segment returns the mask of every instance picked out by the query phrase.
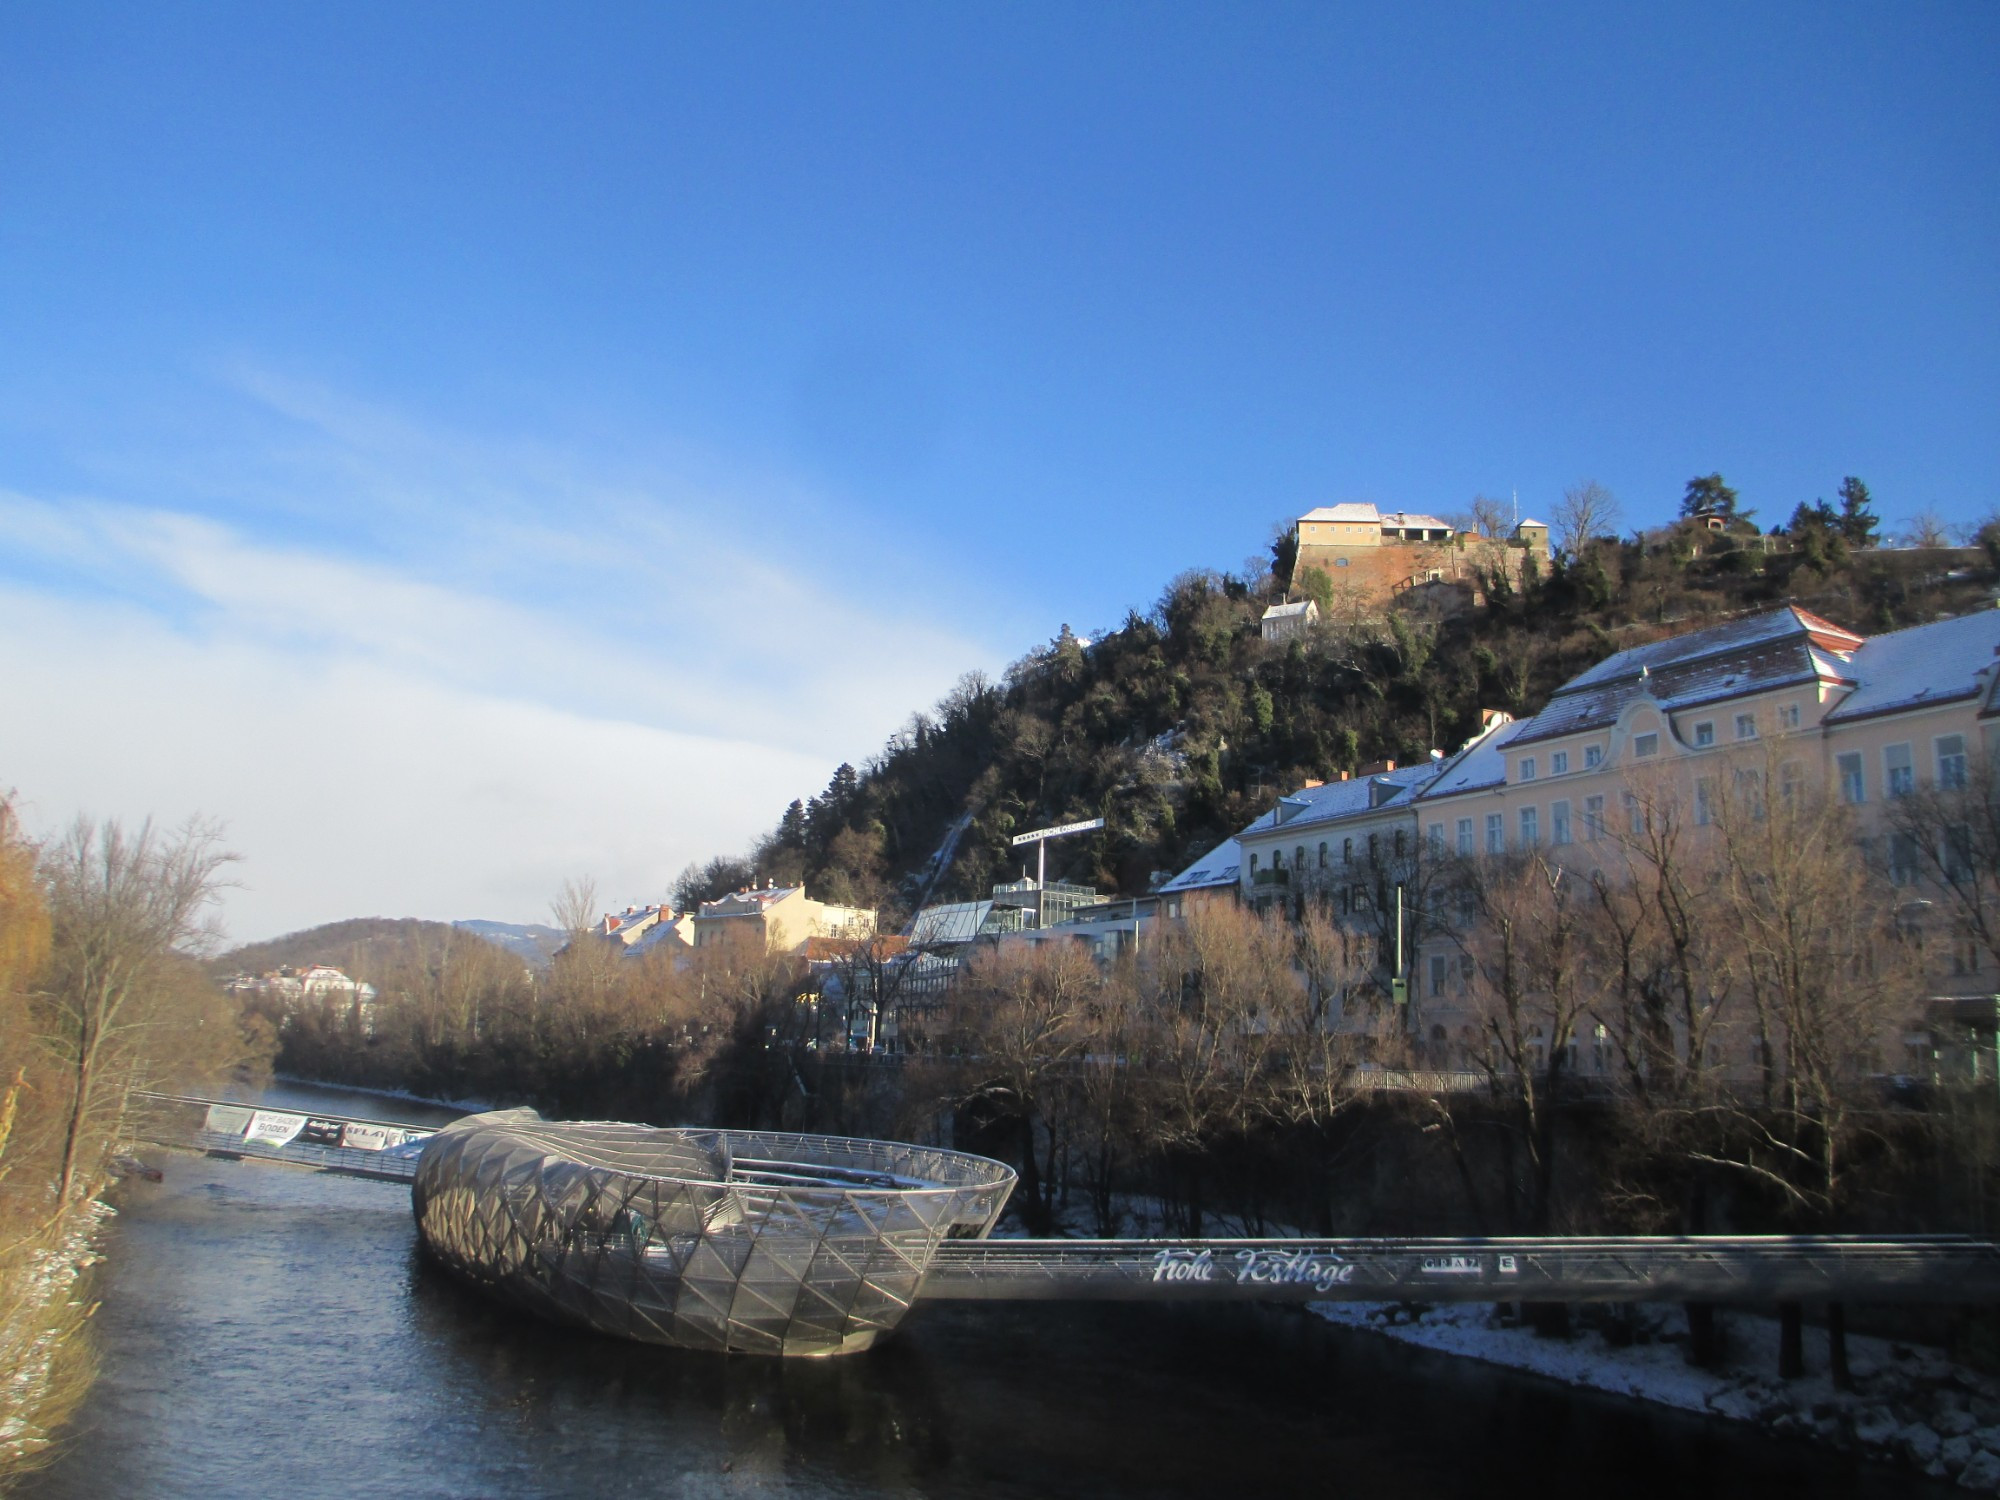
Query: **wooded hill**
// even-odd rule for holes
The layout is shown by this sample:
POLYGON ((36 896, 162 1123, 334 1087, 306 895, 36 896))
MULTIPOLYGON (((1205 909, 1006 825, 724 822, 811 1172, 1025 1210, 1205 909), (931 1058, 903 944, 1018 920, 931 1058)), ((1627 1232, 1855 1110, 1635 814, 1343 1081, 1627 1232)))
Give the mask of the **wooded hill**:
POLYGON ((220 980, 241 973, 256 975, 278 968, 326 964, 340 969, 351 977, 379 985, 413 958, 436 954, 453 944, 491 946, 485 938, 450 924, 411 918, 393 919, 374 917, 339 921, 231 949, 209 962, 210 972, 220 980))
POLYGON ((675 893, 683 906, 757 878, 806 883, 817 898, 905 912, 927 900, 970 898, 1021 872, 1011 834, 1056 822, 1103 816, 1104 833, 1051 845, 1049 875, 1133 895, 1237 830, 1308 778, 1329 779, 1379 759, 1405 764, 1457 747, 1476 730, 1482 708, 1532 714, 1561 682, 1619 649, 1789 601, 1866 634, 1991 606, 2000 560, 2000 527, 1988 526, 1976 548, 1849 548, 1812 508, 1801 506, 1787 534, 1766 541, 1748 526, 1717 536, 1694 518, 1640 540, 1598 539, 1531 571, 1522 585, 1488 576, 1478 607, 1434 589, 1413 591, 1386 608, 1344 607, 1335 596, 1310 636, 1282 644, 1262 641, 1259 621, 1267 606, 1321 582, 1291 577, 1289 537, 1241 575, 1192 570, 1172 580, 1154 605, 1086 641, 1068 628, 1012 665, 999 682, 971 673, 933 710, 917 713, 860 772, 842 764, 820 796, 794 803, 744 859, 718 858, 683 872, 675 893), (932 858, 964 824, 946 869, 932 858))

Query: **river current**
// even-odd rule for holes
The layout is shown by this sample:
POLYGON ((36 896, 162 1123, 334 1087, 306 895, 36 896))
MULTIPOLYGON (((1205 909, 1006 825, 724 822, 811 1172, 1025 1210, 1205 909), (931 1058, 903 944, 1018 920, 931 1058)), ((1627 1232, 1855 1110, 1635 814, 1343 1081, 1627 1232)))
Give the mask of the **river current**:
MULTIPOLYGON (((630 1345, 536 1324, 461 1287, 420 1255, 404 1188, 287 1167, 167 1155, 164 1183, 125 1185, 98 1287, 100 1377, 56 1464, 20 1488, 36 1500, 314 1500, 318 1497, 924 1496, 928 1497, 1333 1495, 1409 1499, 1511 1495, 1841 1497, 1911 1493, 1903 1476, 1687 1416, 1563 1389, 1324 1325, 1298 1310, 1233 1306, 920 1305, 895 1338, 865 1355, 821 1362, 722 1357, 630 1345)), ((273 1102, 427 1123, 436 1113, 371 1097, 294 1088, 273 1091, 273 1102)))

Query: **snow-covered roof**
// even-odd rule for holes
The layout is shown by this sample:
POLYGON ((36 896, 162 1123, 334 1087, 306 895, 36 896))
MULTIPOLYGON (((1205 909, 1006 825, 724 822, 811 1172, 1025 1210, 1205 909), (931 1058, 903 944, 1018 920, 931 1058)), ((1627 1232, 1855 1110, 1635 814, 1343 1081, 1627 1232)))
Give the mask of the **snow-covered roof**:
POLYGON ((1271 605, 1261 617, 1266 620, 1302 617, 1309 613, 1317 613, 1317 606, 1313 600, 1271 605))
POLYGON ((1984 684, 1983 672, 1994 666, 2000 649, 2000 608, 1874 636, 1854 653, 1846 671, 1859 685, 1824 718, 1827 723, 1847 722, 1886 713, 1975 697, 1984 684))
POLYGON ((1382 526, 1399 529, 1417 529, 1455 531, 1455 527, 1448 521, 1426 513, 1395 512, 1382 514, 1381 518, 1382 526))
MULTIPOLYGON (((1160 888, 1160 894, 1236 885, 1240 878, 1241 854, 1237 839, 1233 837, 1222 842, 1160 888)), ((1260 822, 1268 821, 1270 814, 1266 814, 1260 822)))
POLYGON ((1416 792, 1440 774, 1441 762, 1427 761, 1403 769, 1304 788, 1281 799, 1276 808, 1238 835, 1239 839, 1283 829, 1287 834, 1296 829, 1323 824, 1411 802, 1416 792))
POLYGON ((1543 710, 1518 727, 1510 743, 1519 744, 1611 725, 1634 697, 1645 694, 1671 712, 1797 683, 1845 684, 1853 676, 1846 660, 1862 643, 1862 638, 1791 606, 1622 651, 1564 683, 1543 710))
POLYGON ((1381 519, 1379 509, 1372 502, 1344 502, 1335 505, 1316 508, 1303 515, 1299 520, 1313 522, 1378 523, 1381 519))
POLYGON ((766 909, 789 897, 801 888, 796 887, 756 888, 735 892, 701 905, 699 915, 703 918, 714 918, 759 915, 766 909))
POLYGON ((1425 801, 1455 794, 1488 789, 1505 784, 1505 750, 1529 721, 1506 723, 1470 743, 1446 762, 1438 777, 1420 792, 1420 799, 1425 801))
POLYGON ((1535 528, 1548 529, 1545 522, 1529 517, 1520 519, 1516 524, 1517 528, 1535 528))

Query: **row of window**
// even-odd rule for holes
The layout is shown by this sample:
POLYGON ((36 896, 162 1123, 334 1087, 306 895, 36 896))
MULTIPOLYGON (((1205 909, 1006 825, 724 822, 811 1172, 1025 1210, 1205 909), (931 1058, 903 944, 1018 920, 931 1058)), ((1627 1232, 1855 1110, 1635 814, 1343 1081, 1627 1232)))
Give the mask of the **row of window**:
MULTIPOLYGON (((1947 790, 1964 788, 1967 777, 1967 759, 1964 735, 1953 734, 1935 737, 1933 744, 1936 786, 1947 790)), ((1891 799, 1912 794, 1916 789, 1915 770, 1912 744, 1899 743, 1882 747, 1882 785, 1885 795, 1891 799)), ((1836 761, 1842 797, 1851 805, 1868 801, 1867 771, 1864 752, 1839 752, 1836 761)))
MULTIPOLYGON (((1352 837, 1342 838, 1339 860, 1342 867, 1354 864, 1356 853, 1356 839, 1352 837)), ((1291 868, 1301 870, 1311 868, 1307 845, 1301 844, 1294 847, 1291 868)), ((1367 857, 1371 864, 1379 860, 1381 853, 1381 834, 1372 833, 1366 836, 1367 857)), ((1405 829, 1394 830, 1392 844, 1394 855, 1400 858, 1407 853, 1405 829)), ((1317 868, 1328 869, 1331 855, 1329 842, 1322 841, 1317 844, 1317 868)), ((1271 852, 1272 869, 1287 869, 1286 850, 1279 848, 1271 852)), ((1249 857, 1249 869, 1254 875, 1259 869, 1260 854, 1253 851, 1249 857)))
MULTIPOLYGON (((1759 736, 1756 713, 1747 711, 1734 715, 1734 737, 1738 742, 1755 741, 1759 736)), ((1659 754, 1659 736, 1656 731, 1632 736, 1631 747, 1633 759, 1647 759, 1659 754)), ((1690 730, 1691 743, 1698 748, 1713 747, 1717 742, 1717 723, 1711 719, 1694 723, 1690 730)), ((1798 730, 1802 714, 1798 703, 1782 704, 1776 712, 1780 731, 1798 730)), ((1538 762, 1535 756, 1521 757, 1517 765, 1517 781, 1526 782, 1538 779, 1538 762)), ((1550 752, 1548 772, 1551 777, 1567 774, 1571 769, 1568 751, 1550 752)), ((1604 752, 1600 745, 1585 746, 1582 770, 1598 769, 1603 764, 1604 752)))
MULTIPOLYGON (((1605 834, 1605 797, 1600 794, 1584 798, 1579 811, 1570 799, 1557 799, 1548 804, 1548 843, 1567 846, 1578 838, 1593 842, 1605 834)), ((1508 832, 1503 812, 1485 813, 1482 829, 1474 817, 1457 818, 1451 845, 1460 856, 1505 853, 1508 832)), ((1956 790, 1966 785, 1967 761, 1964 735, 1937 736, 1933 742, 1937 786, 1956 790)), ((1883 747, 1883 783, 1890 798, 1908 795, 1916 789, 1911 744, 1904 743, 1883 747)), ((1842 796, 1851 804, 1867 801, 1865 756, 1859 751, 1839 753, 1837 760, 1842 796)), ((1542 844, 1541 810, 1533 805, 1516 809, 1518 848, 1534 848, 1542 844)), ((1714 782, 1705 778, 1696 782, 1695 821, 1704 827, 1715 820, 1714 782)), ((1446 825, 1441 821, 1428 824, 1427 839, 1430 853, 1442 855, 1447 849, 1446 825)), ((1739 795, 1761 798, 1756 772, 1739 773, 1739 795)), ((1636 799, 1625 798, 1630 833, 1640 833, 1642 814, 1636 799)), ((1342 867, 1354 864, 1357 842, 1351 837, 1342 839, 1339 857, 1342 867)), ((1367 835, 1367 857, 1372 864, 1381 857, 1381 834, 1367 835)), ((1796 785, 1796 767, 1784 766, 1782 791, 1789 798, 1796 785)), ((1308 848, 1296 845, 1292 865, 1301 871, 1308 868, 1308 848)), ((1331 855, 1328 842, 1317 844, 1317 868, 1328 868, 1331 855)), ((1551 755, 1552 775, 1566 770, 1566 751, 1551 755)), ((1393 851, 1399 859, 1406 853, 1403 831, 1393 833, 1393 851)), ((1273 868, 1286 868, 1285 850, 1279 849, 1272 854, 1273 868)), ((1524 780, 1534 780, 1532 757, 1524 760, 1524 780)), ((1586 752, 1587 764, 1596 765, 1599 752, 1593 745, 1586 752)), ((1259 869, 1259 856, 1253 852, 1248 863, 1252 874, 1259 869)), ((1637 743, 1655 736, 1637 736, 1637 743)))

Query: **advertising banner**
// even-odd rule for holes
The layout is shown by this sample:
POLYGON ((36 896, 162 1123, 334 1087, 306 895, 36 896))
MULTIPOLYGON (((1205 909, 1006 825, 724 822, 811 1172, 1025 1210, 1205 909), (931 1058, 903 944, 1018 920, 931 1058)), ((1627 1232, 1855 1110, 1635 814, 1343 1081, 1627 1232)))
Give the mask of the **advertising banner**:
POLYGON ((338 1120, 309 1117, 298 1135, 298 1143, 333 1147, 340 1145, 342 1134, 342 1122, 338 1120))
POLYGON ((387 1126, 349 1122, 344 1127, 339 1144, 345 1148, 378 1151, 400 1144, 405 1134, 402 1130, 387 1126))
POLYGON ((249 1107, 216 1104, 209 1106, 203 1127, 204 1131, 241 1138, 249 1126, 253 1112, 249 1107))
POLYGON ((306 1125, 308 1117, 298 1114, 261 1111, 254 1111, 244 1135, 245 1142, 281 1147, 292 1141, 306 1125))

